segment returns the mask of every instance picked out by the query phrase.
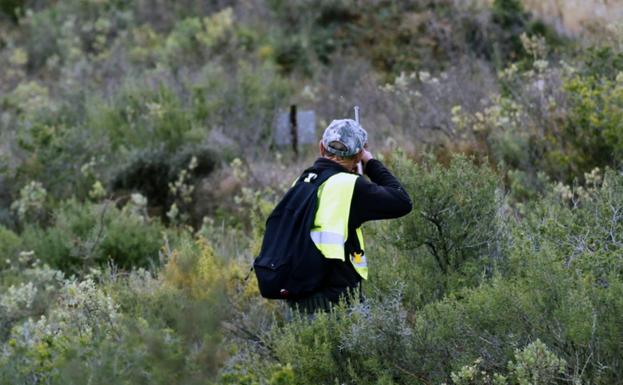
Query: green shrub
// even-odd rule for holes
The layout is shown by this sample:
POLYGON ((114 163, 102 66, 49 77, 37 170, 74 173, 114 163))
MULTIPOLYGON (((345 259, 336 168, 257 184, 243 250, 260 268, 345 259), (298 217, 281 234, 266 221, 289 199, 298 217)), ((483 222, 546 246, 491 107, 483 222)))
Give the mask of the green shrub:
POLYGON ((202 19, 195 16, 179 20, 166 38, 163 47, 156 51, 163 61, 174 67, 182 63, 187 64, 201 63, 201 59, 205 57, 207 52, 211 50, 216 50, 227 43, 232 35, 234 27, 234 21, 232 8, 225 8, 202 19))
POLYGON ((0 342, 4 354, 0 358, 0 381, 4 383, 32 383, 32 378, 52 384, 82 384, 85 378, 96 384, 115 382, 164 384, 179 381, 189 384, 203 384, 216 376, 216 372, 227 355, 222 341, 222 325, 230 311, 224 302, 222 280, 212 280, 221 272, 205 267, 214 261, 204 254, 203 248, 192 248, 182 252, 193 254, 198 262, 195 269, 187 270, 187 274, 200 276, 213 290, 204 294, 201 287, 194 288, 196 296, 189 296, 187 289, 174 287, 167 279, 141 269, 120 274, 115 267, 92 270, 87 279, 51 279, 46 280, 28 275, 35 283, 16 285, 0 295, 0 321, 3 327, 0 342), (32 299, 42 295, 47 289, 47 297, 35 313, 31 308, 32 299), (6 318, 6 309, 11 310, 13 318, 6 318))
POLYGON ((25 227, 22 233, 22 240, 25 248, 34 252, 36 257, 56 267, 70 272, 74 266, 81 266, 83 261, 73 253, 73 248, 72 235, 67 230, 53 227, 46 229, 36 226, 31 225, 25 227))
POLYGON ((344 370, 347 364, 347 357, 340 352, 338 348, 340 341, 340 328, 344 326, 338 321, 334 315, 326 315, 320 314, 312 324, 302 319, 297 322, 286 326, 282 329, 276 329, 275 333, 282 333, 275 342, 275 353, 281 363, 294 365, 296 384, 327 383, 333 383, 341 379, 342 383, 346 374, 344 370))
POLYGON ((122 316, 118 322, 119 328, 115 331, 114 338, 103 336, 87 345, 70 344, 62 365, 58 369, 59 384, 82 384, 85 377, 92 378, 93 383, 100 384, 115 382, 167 384, 179 381, 186 384, 203 384, 215 377, 215 373, 225 355, 221 345, 220 323, 222 319, 221 311, 224 307, 201 301, 192 300, 181 293, 159 290, 145 298, 146 293, 136 292, 134 296, 137 303, 147 300, 149 302, 141 306, 140 316, 122 316))
MULTIPOLYGON (((282 108, 293 91, 291 83, 279 75, 276 66, 268 62, 261 64, 241 61, 235 65, 235 75, 228 79, 226 69, 222 67, 206 66, 192 88, 196 95, 203 95, 206 109, 200 114, 208 114, 209 118, 205 121, 212 127, 222 128, 225 135, 235 143, 234 148, 248 155, 256 155, 266 152, 272 145, 272 128, 275 111, 282 108)), ((196 108, 202 107, 198 104, 196 108)))
POLYGON ((25 186, 20 191, 20 197, 11 204, 11 209, 15 212, 18 219, 21 224, 29 222, 34 223, 39 223, 43 221, 45 213, 46 205, 47 191, 42 187, 41 183, 33 181, 25 186))
POLYGON ((51 142, 22 147, 32 156, 18 167, 16 180, 24 184, 28 183, 33 180, 39 181, 49 193, 51 200, 68 198, 72 196, 86 196, 91 186, 92 181, 81 172, 81 168, 92 161, 95 156, 102 160, 102 153, 96 153, 107 146, 106 140, 99 139, 99 144, 85 136, 87 132, 75 127, 70 128, 63 126, 50 127, 46 126, 50 131, 51 142))
POLYGON ((482 360, 478 359, 471 365, 464 366, 457 372, 453 372, 451 376, 454 384, 459 385, 504 385, 508 384, 508 377, 513 378, 510 383, 522 385, 535 384, 547 384, 556 383, 565 372, 566 366, 566 362, 559 358, 548 349, 539 339, 522 349, 517 349, 515 355, 515 362, 509 361, 508 366, 509 373, 509 377, 497 373, 488 373, 482 366, 482 360))
POLYGON ((382 300, 372 299, 368 304, 355 307, 352 311, 343 306, 328 314, 317 314, 312 320, 296 314, 291 322, 280 327, 274 327, 269 336, 262 340, 265 350, 260 349, 260 354, 251 354, 243 349, 233 357, 240 365, 229 369, 227 375, 223 376, 222 383, 228 384, 245 379, 249 383, 261 383, 267 379, 274 381, 281 376, 289 376, 292 384, 346 383, 369 384, 405 384, 414 379, 402 367, 411 358, 409 340, 411 329, 406 318, 406 313, 401 305, 399 290, 395 290, 382 300))
POLYGON ((147 221, 145 218, 121 213, 111 219, 105 230, 105 234, 101 242, 97 247, 97 252, 98 256, 95 261, 102 263, 106 260, 110 260, 123 268, 129 268, 137 266, 145 266, 157 262, 158 251, 162 243, 161 239, 163 229, 156 219, 147 221))
POLYGON ((309 73, 309 60, 307 56, 307 53, 300 38, 294 37, 285 38, 279 40, 279 44, 275 48, 274 57, 276 62, 285 74, 289 74, 296 70, 309 73))
POLYGON ((126 210, 117 209, 112 202, 105 202, 101 204, 81 203, 73 199, 62 204, 54 213, 54 219, 50 227, 27 226, 22 236, 24 247, 34 250, 36 256, 52 266, 70 272, 88 271, 89 268, 112 261, 120 267, 146 266, 156 261, 161 244, 162 225, 155 219, 149 219, 126 210))
POLYGON ((223 261, 213 254, 207 243, 190 238, 188 232, 181 232, 171 243, 173 250, 164 251, 172 253, 164 271, 153 273, 142 269, 134 270, 125 275, 119 275, 112 271, 107 271, 100 276, 101 284, 113 298, 118 316, 114 333, 100 336, 82 345, 73 344, 65 354, 65 360, 59 368, 59 383, 81 383, 86 376, 92 378, 94 383, 117 382, 146 383, 167 383, 179 381, 190 384, 202 384, 216 376, 216 372, 227 355, 223 344, 222 325, 231 312, 223 294, 226 289, 223 284, 226 278, 223 261))
POLYGON ((123 147, 128 148, 138 148, 155 147, 162 144, 169 150, 173 150, 179 147, 189 139, 188 135, 192 127, 191 117, 176 94, 166 85, 162 85, 157 89, 143 85, 127 85, 110 104, 95 100, 88 104, 89 112, 86 124, 95 134, 109 139, 113 150, 118 150, 123 147))
POLYGON ((0 379, 14 383, 23 383, 35 377, 49 383, 58 377, 58 369, 64 360, 66 352, 74 347, 83 346, 99 336, 108 334, 114 331, 118 316, 115 305, 109 295, 95 285, 92 280, 79 281, 66 280, 54 298, 56 304, 49 307, 47 314, 35 320, 30 317, 15 325, 10 331, 9 340, 5 343, 0 372, 0 379))
POLYGON ((495 264, 500 261, 497 215, 500 204, 496 191, 500 182, 494 172, 486 165, 478 166, 465 157, 457 156, 446 167, 434 161, 428 161, 423 165, 417 165, 403 157, 392 159, 390 168, 395 171, 413 200, 414 208, 411 214, 392 223, 387 231, 389 243, 394 243, 404 261, 399 263, 410 279, 417 278, 410 274, 417 274, 421 285, 426 282, 427 287, 420 287, 421 294, 431 301, 466 286, 475 286, 491 273, 495 264))
POLYGON ((34 180, 39 181, 50 194, 52 199, 69 197, 73 195, 86 195, 93 183, 80 172, 83 166, 97 160, 101 166, 109 149, 108 138, 95 137, 82 124, 82 114, 81 107, 85 102, 71 100, 71 95, 63 95, 67 98, 52 98, 50 89, 38 83, 30 82, 21 84, 7 97, 8 111, 15 116, 16 139, 20 150, 15 152, 24 160, 19 162, 14 173, 16 181, 13 194, 17 194, 16 188, 27 184, 34 180))
POLYGON ((599 383, 610 383, 620 381, 619 370, 622 364, 620 348, 610 344, 611 332, 620 332, 620 326, 613 322, 612 313, 620 311, 621 301, 614 298, 621 289, 621 264, 618 257, 620 246, 615 235, 621 225, 621 218, 616 214, 620 209, 623 192, 621 188, 621 175, 608 170, 603 177, 595 173, 586 177, 588 184, 584 187, 569 188, 559 184, 553 188, 547 197, 538 202, 525 206, 523 220, 512 228, 512 246, 509 250, 510 276, 521 280, 524 288, 516 291, 526 293, 533 304, 537 304, 536 312, 524 317, 525 320, 537 319, 532 328, 538 337, 549 346, 570 365, 574 363, 574 374, 582 372, 584 377, 599 383), (583 362, 584 369, 579 371, 577 362, 583 362))
POLYGON ((552 28, 532 16, 519 0, 496 0, 490 5, 461 4, 451 1, 416 1, 395 3, 379 2, 368 4, 364 13, 353 0, 334 1, 318 0, 300 3, 287 2, 276 0, 268 3, 277 24, 284 30, 277 51, 278 62, 287 73, 294 70, 305 71, 314 58, 321 63, 329 65, 341 56, 356 54, 367 59, 383 75, 397 76, 403 71, 412 71, 424 68, 436 70, 448 63, 457 63, 460 57, 478 57, 486 59, 495 66, 502 67, 508 62, 524 58, 526 54, 520 39, 522 33, 545 36, 550 44, 561 45, 563 41, 552 28))
POLYGON ((485 138, 489 153, 497 162, 503 162, 505 167, 522 171, 527 182, 527 189, 541 190, 539 173, 543 173, 553 179, 569 184, 576 180, 583 183, 583 176, 597 167, 616 167, 621 150, 622 136, 619 122, 621 118, 623 102, 620 72, 623 68, 621 54, 609 48, 589 50, 581 55, 574 67, 564 63, 558 66, 547 60, 542 51, 547 50, 543 42, 523 36, 524 47, 534 57, 530 64, 512 64, 504 70, 501 77, 504 96, 493 98, 490 106, 465 121, 460 115, 454 120, 465 126, 469 126, 478 135, 485 138))
POLYGON ((516 60, 525 53, 519 37, 525 31, 529 16, 520 0, 495 0, 492 5, 492 20, 495 26, 499 28, 498 33, 501 33, 497 37, 499 44, 496 48, 499 52, 495 52, 502 61, 510 60, 516 60))
POLYGON ((186 296, 184 292, 163 284, 162 280, 143 270, 133 271, 126 275, 119 275, 113 270, 107 270, 104 274, 94 273, 92 279, 79 280, 71 279, 61 280, 59 288, 49 292, 43 307, 44 316, 31 310, 32 293, 39 296, 56 282, 39 281, 37 285, 28 284, 9 289, 0 296, 0 321, 3 327, 1 341, 3 354, 0 358, 0 382, 7 383, 83 384, 86 377, 96 384, 115 382, 167 384, 178 381, 188 384, 203 384, 216 376, 216 371, 226 354, 222 348, 221 325, 226 309, 219 296, 199 300, 186 296), (25 314, 30 316, 5 323, 5 309, 12 310, 12 315, 25 314))
POLYGON ((117 1, 104 3, 92 2, 85 2, 70 0, 26 12, 25 16, 19 20, 24 29, 24 42, 28 52, 29 66, 32 70, 37 70, 44 66, 52 58, 66 64, 72 64, 78 61, 85 55, 91 55, 96 56, 107 51, 112 40, 126 28, 132 19, 131 13, 127 12, 126 3, 117 1))
POLYGON ((162 51, 162 55, 164 59, 174 63, 184 56, 191 55, 196 55, 200 52, 199 49, 200 43, 197 38, 197 36, 203 29, 203 21, 196 17, 191 17, 189 18, 178 21, 171 32, 166 39, 162 51))
POLYGON ((170 181, 171 167, 170 163, 167 158, 170 156, 163 148, 157 148, 137 151, 130 155, 126 165, 121 166, 121 170, 115 173, 112 183, 112 187, 116 190, 131 190, 138 191, 147 197, 150 204, 158 206, 165 206, 168 200, 169 190, 168 185, 170 181))
POLYGON ((24 7, 25 1, 23 0, 2 0, 0 3, 0 11, 10 18, 15 22, 19 21, 18 20, 18 15, 20 10, 24 7))
MULTIPOLYGON (((187 190, 184 197, 185 201, 191 199, 194 184, 197 180, 210 174, 217 167, 220 156, 219 151, 205 145, 194 145, 188 144, 171 153, 162 147, 151 148, 132 151, 127 160, 111 173, 111 185, 114 190, 119 192, 130 191, 138 191, 146 197, 150 207, 157 207, 163 214, 172 203, 176 203, 181 193, 177 190, 184 188, 187 190)), ((192 201, 188 202, 177 202, 177 204, 187 208, 192 205, 192 201)), ((203 218, 190 218, 195 222, 199 222, 203 218)))
POLYGON ((37 318, 43 314, 46 314, 51 302, 56 297, 58 289, 62 284, 63 274, 44 265, 37 260, 30 259, 31 255, 23 255, 20 259, 12 262, 10 266, 0 270, 0 287, 2 287, 2 294, 0 294, 0 343, 5 343, 13 326, 33 317, 37 318))
POLYGON ((0 226, 0 266, 5 266, 7 260, 12 261, 16 259, 18 254, 21 249, 21 240, 19 236, 12 231, 1 225, 0 226))
MULTIPOLYGON (((594 167, 615 166, 612 159, 619 159, 623 152, 623 131, 620 123, 623 116, 623 75, 611 80, 609 75, 600 77, 576 75, 566 82, 565 88, 568 93, 570 103, 565 132, 569 149, 566 153, 564 159, 571 170, 572 175, 581 175, 586 172, 590 172, 594 167)), ((623 64, 620 69, 623 70, 623 64)))
POLYGON ((529 211, 522 224, 525 231, 539 235, 533 240, 539 244, 550 246, 557 250, 556 254, 562 264, 597 279, 612 275, 623 277, 623 267, 615 256, 621 247, 616 234, 622 230, 623 224, 618 214, 621 207, 621 197, 623 197, 623 180, 617 172, 608 170, 602 173, 598 169, 590 174, 586 174, 587 185, 572 187, 559 184, 550 189, 549 194, 541 201, 532 203, 529 211))

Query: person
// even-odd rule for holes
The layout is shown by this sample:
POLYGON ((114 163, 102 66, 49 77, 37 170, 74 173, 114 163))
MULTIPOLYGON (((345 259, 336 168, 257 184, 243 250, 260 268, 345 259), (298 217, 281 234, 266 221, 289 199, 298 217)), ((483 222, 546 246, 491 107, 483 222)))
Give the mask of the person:
POLYGON ((349 119, 333 120, 325 130, 319 144, 320 156, 312 167, 320 172, 331 169, 338 172, 325 181, 318 189, 318 204, 311 233, 313 242, 327 260, 329 268, 322 289, 302 299, 288 300, 290 307, 309 314, 319 311, 327 311, 342 299, 347 301, 362 300, 361 281, 367 279, 368 273, 367 259, 361 225, 367 221, 396 218, 406 215, 412 210, 412 202, 408 194, 395 176, 378 160, 374 158, 367 145, 367 133, 355 120, 349 119), (356 173, 359 162, 362 164, 364 176, 356 173))

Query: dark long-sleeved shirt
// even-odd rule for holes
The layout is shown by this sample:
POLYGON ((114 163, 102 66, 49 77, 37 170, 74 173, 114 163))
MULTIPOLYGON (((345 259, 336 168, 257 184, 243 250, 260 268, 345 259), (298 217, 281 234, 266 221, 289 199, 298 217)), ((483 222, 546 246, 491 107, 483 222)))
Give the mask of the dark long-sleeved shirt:
MULTIPOLYGON (((355 230, 367 221, 401 217, 409 213, 412 209, 412 203, 409 196, 395 176, 379 161, 371 158, 366 164, 364 171, 370 180, 360 176, 356 181, 350 209, 347 241, 345 247, 347 253, 360 249, 355 230)), ((327 277, 323 294, 332 301, 337 301, 342 293, 350 288, 355 289, 361 280, 348 258, 344 262, 337 260, 329 260, 330 270, 327 277)), ((313 167, 321 171, 331 168, 344 172, 344 168, 335 162, 324 158, 318 158, 313 167)))

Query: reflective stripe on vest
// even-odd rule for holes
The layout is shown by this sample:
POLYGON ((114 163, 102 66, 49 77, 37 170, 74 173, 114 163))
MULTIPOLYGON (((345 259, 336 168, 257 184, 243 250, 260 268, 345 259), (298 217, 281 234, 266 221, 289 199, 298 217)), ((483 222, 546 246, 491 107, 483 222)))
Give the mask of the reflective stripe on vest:
MULTIPOLYGON (((318 208, 310 235, 314 243, 326 258, 345 261, 345 244, 348 234, 348 225, 351 203, 357 175, 343 172, 334 175, 318 188, 318 208)), ((367 279, 368 270, 366 257, 364 253, 349 256, 356 271, 363 279, 367 279)), ((361 249, 365 250, 361 228, 357 228, 356 233, 361 249)))

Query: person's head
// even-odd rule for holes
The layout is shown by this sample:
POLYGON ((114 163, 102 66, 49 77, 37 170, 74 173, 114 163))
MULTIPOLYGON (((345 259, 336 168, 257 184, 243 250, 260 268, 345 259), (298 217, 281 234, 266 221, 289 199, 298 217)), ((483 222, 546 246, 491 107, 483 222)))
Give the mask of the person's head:
POLYGON ((362 151, 367 142, 367 132, 355 121, 351 119, 342 119, 338 120, 333 120, 325 130, 319 144, 320 156, 333 160, 349 170, 355 169, 362 156, 362 151))

